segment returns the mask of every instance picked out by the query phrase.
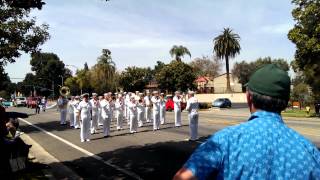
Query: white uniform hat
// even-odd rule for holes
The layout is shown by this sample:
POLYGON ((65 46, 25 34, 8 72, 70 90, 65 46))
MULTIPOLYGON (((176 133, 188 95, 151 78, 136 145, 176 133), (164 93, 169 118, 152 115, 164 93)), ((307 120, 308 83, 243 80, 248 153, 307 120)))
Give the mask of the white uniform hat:
POLYGON ((193 95, 196 93, 193 91, 188 91, 188 94, 193 95))
POLYGON ((96 93, 92 93, 92 96, 97 96, 99 94, 96 93))
POLYGON ((85 93, 81 95, 81 97, 85 97, 85 96, 89 97, 89 94, 87 93, 85 93))
POLYGON ((180 94, 180 91, 175 91, 175 94, 180 94))
POLYGON ((75 96, 75 99, 80 99, 80 96, 75 96))
POLYGON ((153 94, 158 94, 158 91, 153 91, 153 94))
POLYGON ((108 96, 109 94, 108 93, 104 93, 104 96, 108 96))

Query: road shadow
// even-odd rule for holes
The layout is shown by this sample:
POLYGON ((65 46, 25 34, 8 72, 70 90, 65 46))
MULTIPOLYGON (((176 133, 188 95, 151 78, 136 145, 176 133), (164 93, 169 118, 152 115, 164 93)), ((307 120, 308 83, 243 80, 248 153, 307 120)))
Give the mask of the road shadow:
MULTIPOLYGON (((174 175, 183 165, 193 152, 200 144, 196 142, 182 141, 179 142, 169 141, 167 142, 162 142, 151 144, 147 144, 143 146, 130 146, 112 151, 108 152, 104 152, 96 155, 103 158, 108 163, 115 165, 138 175, 143 179, 151 179, 156 180, 171 179, 174 175)), ((63 162, 66 165, 79 175, 85 179, 133 179, 133 178, 124 173, 97 160, 91 157, 83 157, 75 160, 63 162)), ((204 141, 209 137, 201 137, 199 141, 204 141)))

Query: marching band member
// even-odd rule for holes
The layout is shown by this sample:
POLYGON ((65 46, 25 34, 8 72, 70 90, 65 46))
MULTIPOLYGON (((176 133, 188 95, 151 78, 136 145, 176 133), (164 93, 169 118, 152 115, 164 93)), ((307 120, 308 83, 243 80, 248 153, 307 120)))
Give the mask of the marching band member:
POLYGON ((123 119, 127 119, 127 105, 125 100, 126 98, 127 93, 125 92, 123 92, 123 98, 124 106, 124 110, 123 119))
POLYGON ((124 109, 125 109, 124 100, 122 96, 122 94, 118 94, 118 97, 115 103, 115 109, 117 124, 117 130, 122 130, 123 119, 124 109))
POLYGON ((146 93, 146 96, 144 97, 145 107, 146 105, 145 110, 145 118, 147 123, 151 122, 151 107, 152 105, 151 100, 150 93, 148 90, 146 93))
POLYGON ((60 124, 62 125, 66 125, 66 121, 67 111, 68 100, 64 97, 61 95, 60 95, 57 103, 60 113, 60 124))
POLYGON ((181 105, 182 99, 181 95, 179 91, 177 91, 176 90, 175 95, 173 99, 174 105, 175 121, 175 127, 180 127, 181 125, 181 105))
POLYGON ((134 96, 131 96, 130 99, 130 103, 128 105, 130 112, 130 133, 136 133, 137 131, 138 124, 137 119, 137 103, 134 96))
POLYGON ((112 115, 111 108, 111 100, 108 94, 109 93, 105 93, 104 95, 104 99, 102 100, 100 104, 101 108, 103 123, 103 131, 104 137, 106 137, 110 136, 110 130, 111 116, 112 115))
POLYGON ((166 120, 166 100, 164 96, 164 93, 161 93, 160 96, 160 121, 162 125, 165 124, 166 120))
POLYGON ((68 115, 71 129, 72 128, 74 128, 74 109, 73 105, 75 98, 74 96, 71 96, 71 99, 68 103, 68 115))
POLYGON ((154 91, 153 94, 153 98, 152 96, 151 101, 153 104, 153 129, 154 131, 159 130, 160 122, 160 100, 158 91, 154 91))
POLYGON ((197 98, 194 97, 194 93, 193 91, 189 91, 188 94, 188 99, 186 109, 188 112, 189 121, 190 133, 190 140, 192 141, 197 140, 198 134, 198 120, 199 116, 198 114, 199 104, 197 98))
MULTIPOLYGON (((103 119, 101 113, 102 115, 101 108, 100 106, 99 106, 98 111, 98 126, 103 126, 103 119)), ((103 96, 99 96, 99 104, 100 104, 103 99, 104 99, 103 96)))
POLYGON ((93 134, 97 132, 98 126, 98 122, 99 112, 100 104, 96 93, 92 93, 92 100, 91 98, 90 102, 92 106, 92 113, 91 130, 91 134, 93 134))
POLYGON ((111 108, 111 123, 113 121, 114 117, 114 104, 112 94, 112 92, 108 92, 109 101, 111 108))
POLYGON ((132 95, 131 91, 130 93, 129 91, 128 93, 125 100, 126 101, 127 109, 127 123, 129 126, 130 122, 130 108, 129 110, 130 99, 132 95))
POLYGON ((78 109, 77 109, 80 102, 80 97, 78 96, 76 96, 75 99, 72 104, 74 112, 74 122, 73 124, 75 129, 79 129, 80 127, 79 113, 78 109))
POLYGON ((80 136, 81 142, 90 141, 89 137, 90 135, 90 122, 91 118, 92 106, 89 100, 89 93, 88 95, 87 93, 82 95, 82 100, 79 104, 77 109, 79 110, 80 128, 81 126, 80 136))
POLYGON ((137 112, 138 126, 141 127, 143 126, 144 117, 144 113, 145 105, 143 97, 143 93, 139 93, 137 100, 138 101, 137 108, 137 112))

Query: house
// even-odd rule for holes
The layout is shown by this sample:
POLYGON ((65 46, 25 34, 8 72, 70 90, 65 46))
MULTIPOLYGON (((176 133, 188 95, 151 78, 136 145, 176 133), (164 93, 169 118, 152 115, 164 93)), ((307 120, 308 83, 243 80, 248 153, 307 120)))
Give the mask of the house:
MULTIPOLYGON (((198 93, 213 93, 217 94, 222 93, 226 93, 227 83, 227 77, 226 73, 224 74, 222 74, 214 78, 211 78, 207 76, 201 76, 196 79, 195 82, 197 85, 197 89, 198 93)), ((242 85, 239 83, 237 78, 232 76, 232 74, 230 74, 230 84, 232 92, 237 93, 241 93, 242 91, 242 85)))
POLYGON ((197 92, 200 93, 214 93, 214 86, 213 79, 207 76, 199 76, 195 81, 195 82, 197 85, 197 92))

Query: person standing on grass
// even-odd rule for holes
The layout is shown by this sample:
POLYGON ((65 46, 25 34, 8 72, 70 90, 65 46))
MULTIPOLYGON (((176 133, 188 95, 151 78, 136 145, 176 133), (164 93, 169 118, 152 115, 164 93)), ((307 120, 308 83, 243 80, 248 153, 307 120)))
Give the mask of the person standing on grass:
POLYGON ((82 95, 82 100, 79 104, 77 110, 78 108, 79 113, 80 125, 81 128, 80 135, 81 142, 90 141, 90 123, 92 115, 92 106, 90 101, 89 100, 89 95, 90 94, 86 93, 82 95))
POLYGON ((201 179, 320 179, 320 152, 314 144, 294 130, 288 127, 284 122, 281 116, 281 112, 286 109, 290 95, 290 78, 287 73, 275 65, 269 64, 256 71, 250 78, 246 86, 247 88, 246 94, 248 106, 251 114, 248 122, 226 128, 214 134, 204 143, 200 145, 174 177, 175 180, 201 179))
POLYGON ((188 97, 186 109, 188 112, 189 123, 190 131, 190 137, 189 141, 193 141, 197 140, 198 136, 198 120, 199 116, 198 112, 199 106, 198 99, 194 97, 194 93, 195 94, 193 91, 189 91, 188 93, 188 97))

